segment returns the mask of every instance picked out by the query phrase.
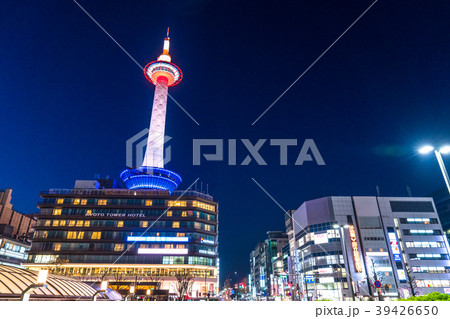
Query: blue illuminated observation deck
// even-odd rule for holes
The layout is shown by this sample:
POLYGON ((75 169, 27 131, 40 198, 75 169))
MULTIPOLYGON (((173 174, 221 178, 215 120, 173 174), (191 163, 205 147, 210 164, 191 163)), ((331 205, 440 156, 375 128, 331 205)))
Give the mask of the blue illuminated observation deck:
POLYGON ((143 166, 142 167, 129 169, 124 170, 120 175, 120 176, 126 187, 126 188, 134 190, 135 189, 144 189, 167 190, 171 193, 176 189, 177 189, 182 180, 181 176, 176 173, 164 168, 143 166))

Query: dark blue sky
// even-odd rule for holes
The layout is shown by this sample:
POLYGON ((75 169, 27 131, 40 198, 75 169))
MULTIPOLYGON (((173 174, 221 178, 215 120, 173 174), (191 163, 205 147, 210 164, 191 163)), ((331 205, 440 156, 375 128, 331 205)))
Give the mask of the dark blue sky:
MULTIPOLYGON (((220 250, 223 278, 235 271, 243 275, 248 272, 248 254, 267 231, 284 229, 284 213, 251 181, 252 176, 287 209, 296 209, 306 200, 329 195, 375 195, 376 184, 386 196, 406 196, 406 184, 417 197, 444 186, 436 160, 432 156, 418 157, 414 149, 426 141, 438 145, 450 141, 450 58, 450 3, 443 1, 380 1, 268 112, 254 126, 250 124, 373 2, 369 1, 94 1, 79 0, 81 5, 143 66, 160 54, 166 27, 171 27, 171 56, 184 72, 183 82, 169 91, 198 122, 198 126, 169 100, 166 133, 172 137, 172 161, 167 167, 183 175, 182 189, 199 177, 220 203, 220 250), (255 142, 260 138, 297 138, 301 144, 306 137, 314 139, 327 165, 319 167, 312 163, 294 166, 300 147, 289 149, 289 166, 280 167, 278 149, 265 144, 261 151, 269 166, 259 167, 255 165, 230 167, 221 162, 192 166, 192 138, 248 138, 255 142)), ((72 188, 75 179, 90 179, 96 174, 117 177, 125 167, 125 141, 149 125, 153 89, 137 65, 71 1, 19 1, 2 1, 0 13, 0 188, 13 188, 13 203, 17 210, 35 213, 40 191, 52 188, 72 188)), ((247 156, 241 145, 238 150, 238 163, 247 156)))

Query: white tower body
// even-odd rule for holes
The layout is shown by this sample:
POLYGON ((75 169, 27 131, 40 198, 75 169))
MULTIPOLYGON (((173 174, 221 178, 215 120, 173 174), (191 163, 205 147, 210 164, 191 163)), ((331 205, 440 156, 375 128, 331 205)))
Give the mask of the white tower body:
POLYGON ((146 151, 142 166, 151 167, 157 167, 164 168, 164 146, 165 126, 167 105, 168 85, 168 79, 163 76, 158 76, 156 84, 151 118, 146 151))

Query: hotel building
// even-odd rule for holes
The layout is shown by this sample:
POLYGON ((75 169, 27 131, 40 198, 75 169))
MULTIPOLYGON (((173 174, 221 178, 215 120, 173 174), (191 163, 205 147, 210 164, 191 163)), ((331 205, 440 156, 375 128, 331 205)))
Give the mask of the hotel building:
POLYGON ((296 282, 299 298, 303 300, 319 299, 350 300, 357 298, 377 298, 384 299, 410 296, 413 288, 415 295, 436 291, 450 294, 450 271, 449 248, 432 198, 362 197, 327 197, 305 202, 292 215, 293 239, 290 243, 296 282))
POLYGON ((109 287, 124 294, 128 293, 130 286, 136 286, 136 294, 145 295, 148 289, 156 291, 163 291, 174 296, 176 292, 176 274, 189 274, 193 279, 191 296, 197 297, 218 292, 217 242, 218 205, 211 196, 193 191, 177 191, 173 192, 141 189, 137 190, 105 188, 97 181, 77 181, 75 189, 55 189, 41 193, 40 212, 28 261, 25 266, 30 269, 50 268, 52 273, 77 277, 85 282, 98 282, 101 277, 109 281, 109 287))

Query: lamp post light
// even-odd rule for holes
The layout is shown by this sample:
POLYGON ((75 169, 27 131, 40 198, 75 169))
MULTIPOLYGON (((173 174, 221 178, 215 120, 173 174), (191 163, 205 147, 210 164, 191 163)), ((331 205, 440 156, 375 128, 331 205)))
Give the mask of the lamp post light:
POLYGON ((100 290, 99 290, 93 295, 92 300, 93 301, 97 301, 97 297, 99 294, 107 291, 108 283, 108 281, 102 281, 101 284, 100 290))
POLYGON ((33 291, 38 288, 47 288, 48 286, 46 282, 48 277, 48 274, 49 270, 40 270, 38 274, 38 275, 36 283, 29 286, 22 292, 20 301, 29 301, 30 296, 33 291))
POLYGON ((445 166, 442 158, 442 154, 449 154, 450 152, 450 145, 446 145, 442 146, 439 150, 435 149, 432 145, 428 145, 421 147, 418 151, 419 153, 423 155, 428 154, 433 151, 434 151, 436 157, 442 173, 448 190, 450 194, 450 180, 445 166))
POLYGON ((353 283, 352 278, 350 272, 350 265, 345 242, 344 228, 349 228, 349 225, 341 225, 335 224, 334 223, 333 228, 341 230, 340 231, 341 239, 341 243, 343 248, 343 252, 345 255, 348 267, 348 271, 346 270, 347 277, 350 289, 351 290, 352 300, 355 301, 355 295, 353 287, 353 283))
POLYGON ((129 290, 129 294, 126 296, 125 301, 128 301, 128 298, 133 297, 135 293, 135 286, 130 286, 129 290))

